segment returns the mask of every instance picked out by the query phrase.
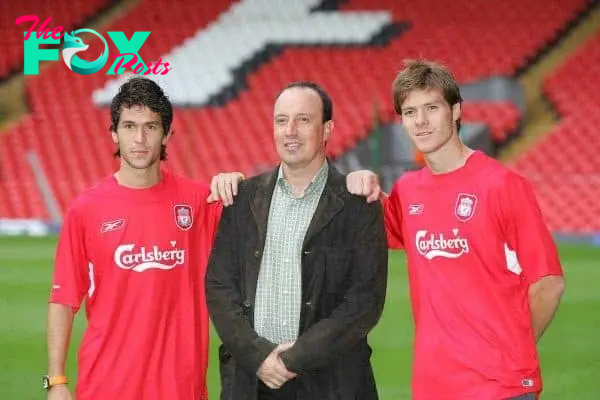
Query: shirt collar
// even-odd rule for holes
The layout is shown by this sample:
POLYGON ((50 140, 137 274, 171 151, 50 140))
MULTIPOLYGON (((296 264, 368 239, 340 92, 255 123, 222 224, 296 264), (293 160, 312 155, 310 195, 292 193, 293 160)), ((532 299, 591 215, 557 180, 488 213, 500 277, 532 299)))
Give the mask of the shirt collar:
MULTIPOLYGON (((325 160, 322 166, 312 179, 308 186, 306 188, 303 194, 300 198, 304 197, 318 190, 323 188, 326 182, 328 175, 329 166, 327 160, 325 160)), ((280 165, 277 178, 278 183, 287 193, 291 195, 292 191, 291 186, 284 177, 283 170, 282 166, 280 165)))

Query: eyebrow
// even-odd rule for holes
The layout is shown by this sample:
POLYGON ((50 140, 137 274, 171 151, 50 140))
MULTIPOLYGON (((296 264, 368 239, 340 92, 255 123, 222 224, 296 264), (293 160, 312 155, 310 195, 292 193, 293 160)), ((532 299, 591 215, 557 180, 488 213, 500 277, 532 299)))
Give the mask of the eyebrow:
MULTIPOLYGON (((294 115, 293 116, 293 117, 302 116, 309 116, 309 117, 313 114, 305 112, 301 112, 294 115)), ((274 118, 283 117, 288 117, 289 115, 284 113, 274 114, 274 118)))
MULTIPOLYGON (((120 124, 132 124, 136 125, 138 124, 134 121, 130 120, 123 120, 125 121, 121 121, 120 124)), ((151 124, 159 124, 162 122, 155 120, 151 120, 151 121, 144 122, 142 123, 146 125, 151 124)))
MULTIPOLYGON (((438 105, 442 103, 443 102, 439 100, 435 100, 435 101, 428 102, 422 105, 426 106, 433 105, 438 105)), ((402 107, 401 111, 408 110, 409 110, 417 108, 417 106, 408 106, 406 107, 402 107)))

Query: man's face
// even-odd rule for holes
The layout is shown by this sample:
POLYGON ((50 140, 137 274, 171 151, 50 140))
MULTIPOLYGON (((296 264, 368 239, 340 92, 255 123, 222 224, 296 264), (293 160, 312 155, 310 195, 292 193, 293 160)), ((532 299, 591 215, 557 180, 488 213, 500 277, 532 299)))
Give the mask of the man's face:
POLYGON ((402 121, 407 131, 409 137, 415 147, 424 154, 429 154, 439 149, 449 141, 452 135, 456 133, 456 122, 460 117, 460 103, 451 107, 444 98, 440 89, 427 89, 425 90, 414 90, 409 93, 401 107, 402 117, 402 121))
POLYGON ((160 161, 161 147, 167 143, 169 136, 164 134, 162 125, 160 115, 143 106, 133 106, 129 108, 122 107, 120 119, 115 132, 112 133, 113 142, 118 145, 122 160, 134 169, 146 169, 160 161))
POLYGON ((295 87, 283 91, 277 100, 274 107, 274 135, 276 148, 282 162, 291 168, 300 168, 305 167, 315 160, 324 158, 326 153, 326 142, 333 128, 333 121, 323 122, 323 105, 320 97, 317 92, 309 88, 295 87))

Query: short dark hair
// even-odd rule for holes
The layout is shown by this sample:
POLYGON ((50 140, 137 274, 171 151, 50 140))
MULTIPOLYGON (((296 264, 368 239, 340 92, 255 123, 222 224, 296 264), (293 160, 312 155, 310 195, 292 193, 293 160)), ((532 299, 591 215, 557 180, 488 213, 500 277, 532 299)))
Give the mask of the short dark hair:
POLYGON ((278 98, 285 91, 292 88, 307 88, 312 90, 316 92, 319 96, 322 102, 323 112, 323 123, 332 120, 333 114, 333 105, 330 97, 326 91, 322 87, 315 83, 310 81, 295 81, 285 86, 279 93, 276 98, 278 98))
MULTIPOLYGON (((173 110, 171 102, 160 86, 156 82, 144 77, 136 76, 121 85, 118 92, 112 100, 111 107, 111 121, 110 130, 117 133, 117 128, 123 108, 130 108, 134 106, 144 106, 160 115, 163 131, 163 135, 168 135, 171 129, 173 118, 173 110)), ((161 146, 160 160, 164 160, 167 158, 166 145, 161 146)), ((118 147, 113 156, 120 157, 120 151, 118 147)))

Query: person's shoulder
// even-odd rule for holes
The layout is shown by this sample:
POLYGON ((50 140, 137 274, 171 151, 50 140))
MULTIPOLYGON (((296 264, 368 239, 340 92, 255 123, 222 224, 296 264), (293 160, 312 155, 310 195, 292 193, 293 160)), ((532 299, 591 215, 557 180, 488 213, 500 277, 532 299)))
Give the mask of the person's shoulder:
POLYGON ((350 222, 350 226, 357 227, 363 226, 366 222, 371 220, 374 218, 380 218, 382 225, 384 216, 383 211, 383 203, 379 200, 368 202, 366 197, 362 195, 356 195, 349 192, 344 188, 338 192, 338 197, 341 201, 341 210, 338 216, 343 219, 348 218, 350 222))
POLYGON ((245 179, 240 182, 238 187, 238 191, 239 195, 248 195, 256 191, 260 187, 267 187, 272 179, 275 172, 271 170, 245 179))
POLYGON ((184 188, 190 188, 190 190, 210 190, 210 185, 206 182, 193 178, 168 170, 163 170, 162 173, 164 177, 168 180, 171 185, 175 185, 184 188))
POLYGON ((503 174, 510 170, 503 162, 481 151, 476 151, 472 156, 475 160, 477 168, 480 170, 485 170, 486 174, 492 172, 498 174, 503 174))
POLYGON ((112 181, 114 177, 110 175, 91 185, 86 188, 80 193, 70 202, 68 207, 72 209, 79 209, 97 205, 99 203, 103 203, 107 194, 111 192, 113 186, 114 186, 112 181))
POLYGON ((424 172, 424 168, 420 168, 422 169, 404 171, 400 177, 398 177, 392 186, 391 193, 395 192, 402 193, 419 183, 424 172))
POLYGON ((208 203, 208 199, 211 193, 211 186, 206 182, 202 181, 179 174, 171 172, 166 172, 166 177, 170 181, 169 185, 172 190, 173 201, 188 201, 199 215, 203 215, 207 217, 220 217, 223 210, 223 203, 219 200, 208 203))
POLYGON ((206 203, 206 200, 210 194, 211 189, 209 183, 174 172, 166 170, 161 172, 168 181, 168 185, 173 192, 175 196, 183 194, 183 198, 192 198, 200 204, 206 203))
POLYGON ((419 180, 421 176, 424 172, 424 166, 423 168, 415 170, 410 170, 406 171, 396 180, 396 184, 401 185, 405 185, 410 184, 419 180))
POLYGON ((529 180, 519 172, 513 168, 499 160, 484 154, 483 153, 479 171, 485 178, 489 185, 496 189, 503 190, 514 185, 530 185, 529 180))
POLYGON ((110 175, 91 185, 86 188, 81 192, 66 205, 65 214, 66 219, 76 218, 83 221, 85 219, 107 205, 113 185, 114 176, 110 175))
POLYGON ((329 182, 329 187, 332 193, 338 197, 344 204, 345 211, 357 217, 364 216, 364 212, 379 212, 378 210, 382 209, 381 202, 379 201, 368 202, 366 197, 362 195, 357 195, 349 192, 346 183, 345 178, 347 175, 340 173, 336 178, 329 182))
POLYGON ((276 169, 272 169, 267 171, 266 171, 248 178, 244 179, 243 182, 249 185, 253 185, 257 186, 267 184, 277 171, 276 169))

